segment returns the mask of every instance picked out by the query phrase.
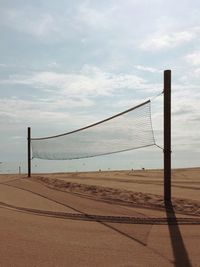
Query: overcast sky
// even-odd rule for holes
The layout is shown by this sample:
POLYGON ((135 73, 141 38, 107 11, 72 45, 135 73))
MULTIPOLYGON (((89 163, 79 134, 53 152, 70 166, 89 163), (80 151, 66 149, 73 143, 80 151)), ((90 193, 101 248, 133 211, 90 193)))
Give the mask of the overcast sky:
MULTIPOLYGON (((0 0, 0 152, 0 172, 6 164, 6 170, 10 170, 9 162, 14 162, 18 165, 26 160, 26 126, 32 126, 32 136, 37 137, 57 134, 72 130, 97 121, 122 111, 159 94, 163 89, 163 70, 172 69, 172 167, 191 167, 200 165, 200 57, 200 0, 167 1, 161 0, 90 0, 71 1, 65 0, 28 0, 0 0)), ((59 162, 45 162, 41 160, 33 160, 34 171, 45 170, 82 170, 116 168, 162 168, 162 151, 157 148, 148 148, 111 156, 101 157, 94 159, 59 162)), ((157 97, 152 104, 152 119, 157 143, 162 147, 162 97, 157 97)))

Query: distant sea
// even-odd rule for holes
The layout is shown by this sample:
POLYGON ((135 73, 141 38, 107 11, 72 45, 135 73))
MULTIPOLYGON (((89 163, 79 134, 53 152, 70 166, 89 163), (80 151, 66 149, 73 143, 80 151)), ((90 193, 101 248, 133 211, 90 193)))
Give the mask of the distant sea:
MULTIPOLYGON (((73 171, 76 169, 71 167, 73 166, 67 167, 66 161, 58 161, 60 162, 52 161, 40 161, 34 160, 32 161, 32 165, 31 167, 32 173, 41 173, 62 172, 73 171)), ((17 174, 21 173, 22 174, 26 174, 27 172, 27 162, 23 161, 19 162, 1 162, 0 165, 0 174, 17 174)))
MULTIPOLYGON (((32 173, 42 173, 63 172, 72 172, 97 171, 101 170, 104 171, 113 170, 136 169, 141 169, 142 167, 130 164, 130 162, 119 160, 121 161, 110 160, 104 157, 98 157, 98 159, 96 160, 92 158, 91 159, 69 160, 60 161, 52 160, 54 161, 34 159, 32 162, 32 173)), ((20 173, 25 174, 27 173, 27 161, 14 161, 10 162, 0 162, 0 174, 16 174, 20 173)))
MULTIPOLYGON (((98 163, 100 162, 99 161, 95 162, 87 160, 72 160, 68 161, 66 160, 62 161, 58 161, 40 160, 34 159, 32 162, 31 167, 32 173, 42 173, 63 172, 69 172, 86 171, 90 171, 109 170, 116 169, 117 164, 112 165, 112 163, 108 164, 108 166, 106 165, 107 161, 98 163)), ((18 161, 20 162, 15 161, 17 162, 1 162, 0 165, 0 174, 26 174, 27 172, 27 162, 23 161, 18 161)))

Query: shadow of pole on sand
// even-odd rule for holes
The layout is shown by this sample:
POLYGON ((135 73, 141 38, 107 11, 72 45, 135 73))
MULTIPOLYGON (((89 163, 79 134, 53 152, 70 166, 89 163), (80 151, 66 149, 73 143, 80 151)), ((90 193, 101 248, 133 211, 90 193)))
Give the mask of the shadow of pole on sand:
POLYGON ((176 217, 171 200, 170 202, 165 202, 165 206, 168 223, 168 227, 170 235, 172 247, 173 249, 174 258, 175 262, 174 263, 176 267, 192 267, 192 266, 189 259, 188 254, 183 241, 182 237, 176 217), (170 222, 173 220, 173 223, 170 222))

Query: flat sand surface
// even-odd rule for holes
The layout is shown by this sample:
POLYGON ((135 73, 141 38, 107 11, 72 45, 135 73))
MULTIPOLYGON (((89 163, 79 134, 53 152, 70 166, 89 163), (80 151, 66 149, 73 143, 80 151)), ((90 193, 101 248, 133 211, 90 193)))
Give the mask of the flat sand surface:
POLYGON ((126 266, 145 266, 149 267, 166 266, 200 266, 200 168, 174 170, 172 174, 172 205, 165 206, 163 199, 163 183, 162 172, 158 170, 124 171, 75 173, 35 174, 29 179, 24 175, 0 175, 0 227, 1 231, 0 248, 0 267, 31 266, 126 266))

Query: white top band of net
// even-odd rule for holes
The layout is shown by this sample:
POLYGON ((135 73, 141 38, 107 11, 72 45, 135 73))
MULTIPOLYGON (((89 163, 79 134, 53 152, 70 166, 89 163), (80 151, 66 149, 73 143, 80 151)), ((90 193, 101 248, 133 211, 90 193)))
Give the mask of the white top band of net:
POLYGON ((154 145, 155 143, 151 120, 151 102, 149 100, 141 104, 104 120, 71 132, 65 133, 60 135, 40 138, 31 138, 32 154, 33 158, 47 159, 52 160, 65 160, 85 158, 109 154, 121 152, 154 145))

